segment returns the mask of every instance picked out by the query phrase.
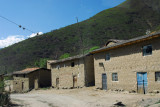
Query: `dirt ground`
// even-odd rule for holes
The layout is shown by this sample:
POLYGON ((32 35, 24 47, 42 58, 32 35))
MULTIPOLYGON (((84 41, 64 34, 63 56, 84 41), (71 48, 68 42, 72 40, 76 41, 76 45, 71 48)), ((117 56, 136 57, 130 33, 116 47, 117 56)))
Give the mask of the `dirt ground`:
POLYGON ((28 93, 22 94, 11 94, 11 100, 14 104, 18 104, 14 106, 33 107, 115 107, 119 106, 136 107, 160 107, 160 94, 145 94, 147 95, 133 93, 123 92, 110 91, 98 90, 93 87, 88 87, 90 88, 74 89, 52 89, 42 90, 44 89, 38 90, 34 90, 28 93))

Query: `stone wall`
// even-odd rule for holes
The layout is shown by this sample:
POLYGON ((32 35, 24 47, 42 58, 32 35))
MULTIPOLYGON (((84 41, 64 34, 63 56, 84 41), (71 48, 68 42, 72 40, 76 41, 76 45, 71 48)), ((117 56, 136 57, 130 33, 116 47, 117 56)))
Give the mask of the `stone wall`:
POLYGON ((156 71, 160 71, 160 38, 155 38, 157 39, 154 39, 127 46, 122 47, 114 49, 99 53, 95 53, 94 56, 95 77, 95 84, 97 88, 102 88, 102 74, 105 73, 107 74, 107 88, 110 89, 116 90, 118 89, 122 89, 130 91, 137 91, 137 72, 147 72, 148 86, 148 92, 150 92, 154 90, 160 90, 160 82, 156 82, 155 79, 155 73, 156 71), (142 54, 142 47, 146 45, 152 45, 152 50, 153 48, 152 55, 144 56, 142 54), (112 81, 112 73, 118 73, 118 81, 112 81), (110 59, 109 61, 105 61, 105 58, 106 54, 110 54, 110 59), (102 64, 103 62, 104 67, 99 65, 102 64))

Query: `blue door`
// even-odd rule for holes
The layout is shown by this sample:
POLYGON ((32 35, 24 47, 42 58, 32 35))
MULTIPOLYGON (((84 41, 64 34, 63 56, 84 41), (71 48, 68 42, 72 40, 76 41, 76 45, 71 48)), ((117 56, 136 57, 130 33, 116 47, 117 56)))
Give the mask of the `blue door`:
POLYGON ((137 89, 138 93, 141 93, 146 94, 147 92, 148 87, 147 74, 146 72, 138 72, 137 75, 137 89))
POLYGON ((102 74, 102 88, 103 90, 107 90, 107 78, 106 74, 102 74))

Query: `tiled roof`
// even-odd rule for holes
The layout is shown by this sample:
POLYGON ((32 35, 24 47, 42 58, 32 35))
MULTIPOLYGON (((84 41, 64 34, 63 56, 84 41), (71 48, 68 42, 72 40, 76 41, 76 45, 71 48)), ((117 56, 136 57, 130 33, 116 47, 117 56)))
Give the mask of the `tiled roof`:
POLYGON ((38 68, 27 68, 23 70, 14 72, 13 74, 27 74, 37 70, 41 68, 36 67, 38 68))

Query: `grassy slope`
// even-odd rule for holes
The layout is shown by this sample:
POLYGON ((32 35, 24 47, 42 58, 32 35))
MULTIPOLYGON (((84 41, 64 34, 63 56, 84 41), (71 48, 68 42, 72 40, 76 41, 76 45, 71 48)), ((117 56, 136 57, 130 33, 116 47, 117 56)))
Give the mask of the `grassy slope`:
POLYGON ((91 47, 96 46, 103 46, 106 41, 111 38, 120 39, 129 39, 138 36, 144 35, 147 29, 151 29, 152 31, 160 29, 160 21, 159 4, 160 4, 159 0, 154 0, 154 2, 150 0, 127 0, 127 1, 118 6, 101 12, 97 14, 89 19, 79 23, 80 24, 75 24, 56 30, 47 33, 41 36, 36 37, 28 39, 24 41, 11 46, 0 50, 0 72, 4 72, 5 69, 10 72, 13 71, 22 69, 26 67, 34 65, 34 62, 40 58, 58 59, 61 54, 67 53, 71 53, 71 55, 75 55, 82 52, 82 44, 80 40, 80 36, 82 34, 85 47, 85 51, 91 47))

